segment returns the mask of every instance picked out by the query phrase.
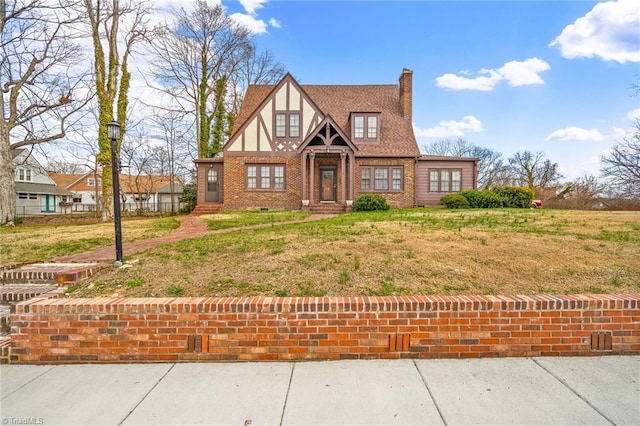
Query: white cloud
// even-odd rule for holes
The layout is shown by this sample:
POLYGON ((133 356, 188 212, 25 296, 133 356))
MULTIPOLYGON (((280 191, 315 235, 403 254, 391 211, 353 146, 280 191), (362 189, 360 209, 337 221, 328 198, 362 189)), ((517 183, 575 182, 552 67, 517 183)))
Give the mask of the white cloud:
POLYGON ((612 128, 615 137, 621 139, 631 135, 632 131, 614 126, 612 128))
POLYGON ((633 121, 639 119, 640 119, 640 108, 637 108, 628 113, 627 116, 628 119, 633 121))
POLYGON ((550 43, 550 47, 560 47, 563 57, 570 59, 585 57, 590 58, 596 56, 605 61, 616 61, 620 63, 631 62, 640 62, 640 0, 620 0, 616 2, 611 1, 596 4, 593 9, 584 16, 564 28, 561 34, 550 43))
POLYGON ((520 61, 511 61, 506 63, 501 67, 497 69, 481 69, 476 77, 465 77, 473 75, 468 71, 459 71, 463 76, 448 73, 436 78, 436 86, 453 90, 470 90, 491 91, 501 81, 506 81, 510 86, 515 87, 534 84, 545 84, 539 74, 550 69, 550 65, 545 61, 535 57, 520 61))
POLYGON ((266 1, 268 0, 239 0, 240 3, 248 14, 253 15, 255 15, 255 11, 259 9, 264 7, 264 3, 268 2, 266 1))
POLYGON ((514 61, 509 62, 499 69, 498 73, 507 81, 510 86, 515 87, 534 84, 545 84, 539 74, 550 69, 550 65, 543 60, 536 58, 531 58, 522 62, 514 61))
POLYGON ((267 24, 262 20, 257 19, 250 15, 238 13, 230 14, 230 18, 239 24, 247 28, 251 33, 256 34, 261 34, 267 32, 267 24))
POLYGON ((568 127, 564 129, 559 129, 555 131, 548 135, 545 139, 547 141, 551 140, 570 141, 601 141, 606 139, 608 137, 601 133, 596 129, 589 130, 576 127, 568 127))
POLYGON ((482 125, 481 121, 472 115, 468 115, 463 117, 462 121, 440 121, 437 126, 424 129, 414 124, 414 132, 417 137, 448 138, 446 137, 461 137, 470 132, 481 132, 485 130, 482 125))
POLYGON ((275 28, 281 28, 281 23, 277 20, 274 18, 270 18, 268 22, 270 26, 274 27, 275 28))

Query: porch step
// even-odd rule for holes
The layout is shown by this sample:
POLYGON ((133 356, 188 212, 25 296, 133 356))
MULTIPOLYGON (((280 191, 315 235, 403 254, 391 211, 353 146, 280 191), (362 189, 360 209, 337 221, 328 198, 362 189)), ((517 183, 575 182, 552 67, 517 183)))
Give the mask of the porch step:
POLYGON ((332 204, 320 204, 312 205, 308 207, 308 211, 318 214, 334 214, 343 213, 347 211, 347 205, 338 203, 334 203, 332 204))
POLYGON ((218 213, 223 210, 223 203, 209 203, 207 204, 198 204, 191 214, 196 216, 201 215, 210 214, 214 214, 218 213))

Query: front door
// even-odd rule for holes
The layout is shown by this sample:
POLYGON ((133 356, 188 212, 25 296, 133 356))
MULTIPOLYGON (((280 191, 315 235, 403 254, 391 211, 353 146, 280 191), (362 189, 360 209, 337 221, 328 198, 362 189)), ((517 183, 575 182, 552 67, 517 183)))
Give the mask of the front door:
POLYGON ((41 212, 45 213, 49 213, 57 211, 56 210, 56 196, 54 195, 45 194, 41 199, 42 200, 41 207, 41 212))
POLYGON ((336 182, 336 167, 320 167, 320 202, 335 202, 337 197, 336 196, 336 191, 337 187, 336 182))
POLYGON ((219 167, 215 166, 207 169, 206 183, 205 200, 207 202, 220 202, 220 187, 219 183, 221 178, 220 173, 219 167))

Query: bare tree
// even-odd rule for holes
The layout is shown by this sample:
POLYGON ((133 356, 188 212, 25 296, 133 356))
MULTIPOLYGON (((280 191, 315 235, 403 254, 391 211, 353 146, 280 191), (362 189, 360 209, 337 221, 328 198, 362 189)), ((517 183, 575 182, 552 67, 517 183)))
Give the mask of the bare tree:
POLYGON ((64 138, 74 123, 74 119, 90 99, 89 80, 84 72, 74 67, 81 55, 80 49, 74 42, 74 27, 80 16, 67 8, 74 2, 47 0, 0 0, 0 199, 0 224, 13 224, 16 206, 14 175, 11 150, 21 147, 38 145, 64 138))
POLYGON ((117 121, 121 128, 120 138, 117 142, 118 153, 126 130, 126 118, 129 101, 130 74, 128 64, 131 55, 136 44, 147 39, 151 35, 147 19, 152 9, 150 3, 133 0, 126 0, 122 3, 118 0, 82 0, 86 14, 93 46, 94 58, 94 72, 98 103, 98 161, 102 168, 103 197, 102 220, 107 220, 112 213, 112 185, 111 142, 107 134, 107 124, 112 121, 117 121), (120 55, 119 46, 124 46, 124 51, 120 55))
POLYGON ((598 197, 602 195, 604 189, 604 185, 596 176, 590 175, 585 175, 569 183, 569 194, 567 198, 573 208, 586 209, 591 208, 598 197))
POLYGON ((85 166, 81 163, 50 159, 47 163, 45 167, 47 171, 56 173, 67 174, 80 174, 85 172, 86 170, 85 166))
POLYGON ((502 158, 502 154, 489 148, 481 147, 475 145, 462 138, 454 139, 443 139, 424 146, 426 153, 434 155, 475 158, 479 159, 477 183, 479 188, 488 188, 493 186, 505 184, 505 178, 507 174, 508 167, 504 162, 502 158))
MULTIPOLYGON (((136 206, 136 212, 140 215, 147 209, 149 200, 152 192, 160 177, 154 174, 154 150, 141 125, 131 128, 128 136, 123 142, 121 152, 121 160, 124 168, 128 169, 128 173, 122 177, 122 186, 126 187, 128 191, 133 198, 136 206)), ((120 195, 124 198, 124 192, 120 195)))
POLYGON ((510 167, 510 177, 512 184, 527 187, 536 191, 547 188, 558 183, 559 179, 563 177, 558 171, 558 164, 550 161, 543 152, 539 151, 535 153, 528 151, 516 152, 514 156, 508 159, 510 167))
POLYGON ((176 191, 176 181, 180 180, 185 183, 184 168, 192 169, 190 166, 185 167, 189 159, 188 150, 184 149, 188 144, 190 133, 190 127, 185 125, 184 114, 179 112, 156 109, 153 118, 153 123, 157 133, 157 138, 161 140, 164 145, 155 148, 154 158, 156 162, 156 167, 158 174, 168 176, 170 181, 171 203, 171 212, 173 215, 176 211, 175 199, 174 195, 176 191))
POLYGON ((205 0, 196 0, 192 10, 174 9, 174 22, 155 39, 156 60, 153 65, 153 77, 162 86, 160 90, 169 95, 183 112, 193 112, 198 146, 198 157, 211 157, 219 152, 231 132, 237 112, 238 100, 247 84, 253 81, 269 81, 275 75, 281 75, 282 67, 274 61, 270 54, 257 55, 249 30, 232 20, 221 5, 209 5, 205 0))
POLYGON ((607 178, 617 189, 617 192, 624 198, 636 200, 640 200, 640 119, 637 119, 634 124, 634 129, 631 134, 622 138, 609 152, 601 158, 602 166, 602 175, 607 178))

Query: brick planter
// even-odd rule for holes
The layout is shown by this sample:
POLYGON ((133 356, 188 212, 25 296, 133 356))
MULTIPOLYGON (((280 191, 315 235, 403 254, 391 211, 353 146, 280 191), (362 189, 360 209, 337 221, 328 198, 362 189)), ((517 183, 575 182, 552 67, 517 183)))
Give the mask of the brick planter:
POLYGON ((295 360, 392 358, 445 358, 527 356, 564 356, 618 354, 640 354, 640 294, 621 295, 527 296, 449 296, 278 298, 166 298, 60 299, 27 301, 17 305, 15 314, 11 314, 13 361, 20 363, 44 363, 214 361, 295 360))

